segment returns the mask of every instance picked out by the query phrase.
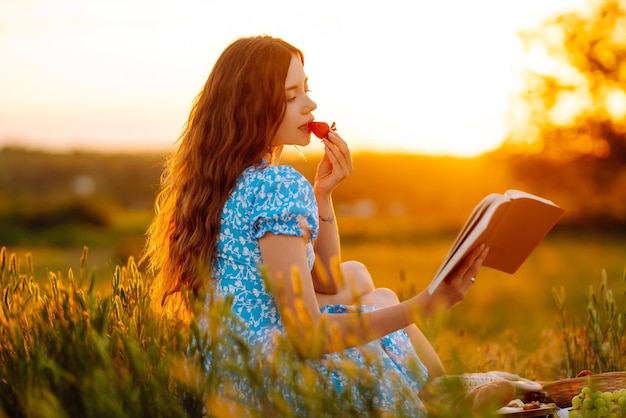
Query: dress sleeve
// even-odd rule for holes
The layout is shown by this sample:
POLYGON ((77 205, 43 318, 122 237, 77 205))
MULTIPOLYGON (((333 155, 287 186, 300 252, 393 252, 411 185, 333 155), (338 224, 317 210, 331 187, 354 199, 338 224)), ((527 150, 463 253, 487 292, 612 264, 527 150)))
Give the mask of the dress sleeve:
POLYGON ((288 166, 268 167, 259 182, 252 210, 253 235, 257 240, 268 232, 279 235, 304 236, 307 228, 312 241, 316 239, 319 226, 319 222, 317 217, 318 209, 311 184, 296 170, 288 166))

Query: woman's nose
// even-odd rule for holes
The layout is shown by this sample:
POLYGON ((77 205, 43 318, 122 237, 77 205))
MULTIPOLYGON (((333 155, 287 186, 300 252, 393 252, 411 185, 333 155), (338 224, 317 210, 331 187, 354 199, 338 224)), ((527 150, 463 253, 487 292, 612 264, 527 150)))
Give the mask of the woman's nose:
POLYGON ((316 109, 317 108, 317 104, 312 99, 307 96, 308 100, 308 104, 307 109, 308 109, 306 113, 310 112, 316 109))

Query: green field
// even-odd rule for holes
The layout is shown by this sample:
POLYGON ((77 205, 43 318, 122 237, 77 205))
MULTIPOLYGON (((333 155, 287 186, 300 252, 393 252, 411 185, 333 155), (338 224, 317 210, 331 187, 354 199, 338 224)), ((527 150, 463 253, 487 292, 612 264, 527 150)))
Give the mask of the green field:
MULTIPOLYGON (((522 331, 537 325, 553 311, 551 288, 564 286, 572 296, 572 302, 584 302, 590 284, 600 279, 603 268, 607 271, 611 284, 620 284, 626 265, 626 238, 593 234, 553 233, 544 241, 515 274, 511 275, 487 268, 481 271, 475 287, 463 304, 454 308, 469 328, 496 331, 512 325, 522 331)), ((395 289, 420 289, 427 286, 447 251, 453 237, 447 236, 426 238, 419 242, 396 244, 389 242, 374 242, 344 245, 343 259, 360 259, 368 265, 378 285, 395 289)))
MULTIPOLYGON (((486 345, 508 343, 513 335, 519 349, 533 351, 541 341, 539 337, 544 330, 554 326, 558 318, 558 311, 553 298, 553 289, 563 287, 566 292, 568 309, 578 313, 579 322, 585 318, 590 285, 598 287, 605 269, 610 288, 626 290, 624 275, 626 264, 626 241, 624 237, 606 234, 553 232, 537 249, 515 275, 510 275, 486 268, 482 270, 466 300, 438 319, 436 325, 428 330, 431 337, 443 351, 451 335, 468 337, 477 350, 486 345)), ((346 240, 343 245, 343 260, 360 260, 368 265, 377 286, 390 288, 406 297, 427 286, 453 239, 452 235, 432 235, 395 243, 390 240, 346 240)), ((9 252, 15 252, 22 260, 27 251, 32 253, 36 275, 39 279, 47 277, 47 270, 66 274, 68 268, 78 271, 82 248, 8 248, 9 252)), ((87 267, 96 272, 97 287, 103 294, 110 290, 111 277, 116 265, 127 262, 118 258, 112 248, 90 248, 87 267)), ((620 296, 617 302, 624 303, 620 296)))
MULTIPOLYGON (((563 340, 587 325, 589 287, 600 288, 604 271, 620 312, 624 311, 624 270, 626 266, 626 226, 608 223, 615 232, 607 233, 603 223, 585 224, 598 218, 583 218, 585 204, 603 208, 608 198, 599 192, 594 200, 563 189, 546 187, 543 195, 566 207, 566 216, 514 276, 484 268, 465 301, 447 313, 422 324, 451 371, 480 371, 498 369, 527 373, 528 377, 551 378, 576 371, 562 370, 563 340), (553 289, 565 291, 568 320, 572 329, 563 331, 557 324, 562 318, 553 296, 553 289), (463 347, 463 360, 459 361, 458 347, 463 347)), ((46 284, 49 271, 66 277, 69 268, 78 273, 83 246, 90 248, 86 269, 95 273, 97 290, 103 294, 111 291, 111 282, 116 266, 126 264, 129 256, 139 258, 144 241, 143 235, 152 216, 152 207, 158 182, 160 156, 121 156, 78 154, 56 155, 16 150, 0 151, 0 246, 4 245, 26 266, 26 253, 32 253, 35 280, 46 284), (94 187, 92 195, 77 194, 76 185, 88 177, 94 187)), ((494 156, 475 159, 433 158, 420 156, 367 154, 355 156, 356 173, 338 188, 334 197, 342 236, 343 260, 358 260, 368 265, 377 286, 392 288, 404 299, 427 286, 472 207, 486 194, 516 188, 537 192, 511 173, 508 161, 494 156), (372 213, 358 212, 365 207, 372 213)), ((313 176, 316 162, 297 160, 295 165, 306 176, 313 176)), ((575 367, 583 367, 596 348, 581 346, 585 351, 575 367)), ((605 207, 620 208, 621 195, 611 195, 612 204, 605 207)))

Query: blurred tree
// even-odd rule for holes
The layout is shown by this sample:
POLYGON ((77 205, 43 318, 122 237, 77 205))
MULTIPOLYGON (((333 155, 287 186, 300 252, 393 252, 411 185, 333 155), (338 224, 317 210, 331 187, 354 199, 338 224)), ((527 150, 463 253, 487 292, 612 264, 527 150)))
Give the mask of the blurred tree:
POLYGON ((626 146, 626 5, 620 0, 590 0, 587 9, 560 15, 543 22, 539 27, 520 33, 532 63, 525 76, 526 87, 512 107, 511 132, 502 149, 516 153, 514 169, 531 183, 543 185, 543 189, 560 190, 563 199, 576 207, 575 214, 585 220, 593 220, 611 224, 626 222, 626 146))

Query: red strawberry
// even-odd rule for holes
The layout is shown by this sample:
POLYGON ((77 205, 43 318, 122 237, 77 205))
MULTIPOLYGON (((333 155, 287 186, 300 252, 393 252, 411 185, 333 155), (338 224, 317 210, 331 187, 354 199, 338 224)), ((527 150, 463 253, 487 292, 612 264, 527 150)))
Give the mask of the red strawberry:
POLYGON ((308 124, 308 127, 310 131, 314 133, 317 137, 321 139, 325 138, 330 130, 330 128, 328 124, 324 122, 317 122, 313 121, 308 124))

